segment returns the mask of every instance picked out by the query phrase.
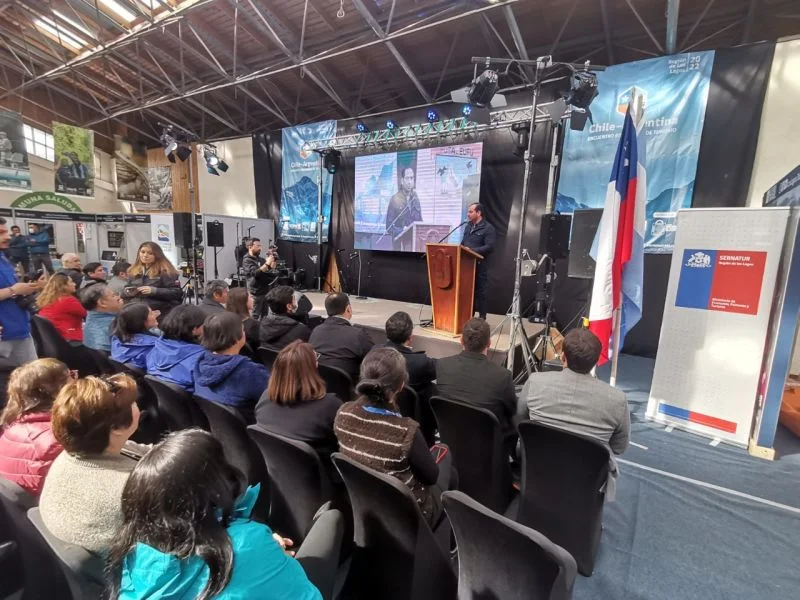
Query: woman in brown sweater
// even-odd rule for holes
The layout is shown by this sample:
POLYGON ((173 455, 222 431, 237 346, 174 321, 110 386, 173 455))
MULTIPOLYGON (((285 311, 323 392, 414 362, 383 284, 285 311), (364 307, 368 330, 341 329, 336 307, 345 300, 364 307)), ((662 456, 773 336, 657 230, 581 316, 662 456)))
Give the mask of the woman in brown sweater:
POLYGON ((439 495, 447 486, 450 477, 449 454, 444 455, 447 461, 437 465, 421 433, 417 422, 400 414, 394 399, 403 388, 407 375, 404 357, 396 349, 383 347, 371 349, 361 364, 360 381, 356 388, 358 399, 341 406, 333 423, 341 453, 377 471, 394 476, 410 488, 424 516, 433 529, 444 515, 439 495))

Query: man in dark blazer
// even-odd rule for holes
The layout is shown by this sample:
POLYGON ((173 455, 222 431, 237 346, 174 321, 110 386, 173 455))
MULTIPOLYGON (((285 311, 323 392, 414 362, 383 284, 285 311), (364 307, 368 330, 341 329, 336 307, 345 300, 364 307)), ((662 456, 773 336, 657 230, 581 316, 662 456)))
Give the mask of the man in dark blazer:
POLYGON ((348 373, 351 377, 354 383, 358 381, 360 365, 364 357, 373 348, 373 343, 365 331, 351 325, 352 309, 348 295, 344 293, 329 294, 325 301, 325 306, 328 317, 324 322, 313 329, 309 341, 320 355, 319 360, 320 364, 337 367, 348 373))
POLYGON ((224 311, 228 296, 229 290, 228 284, 222 280, 213 280, 206 283, 204 299, 199 307, 207 317, 219 312, 224 311))
POLYGON ((386 347, 394 348, 405 357, 408 376, 408 385, 413 388, 421 395, 428 393, 432 383, 436 378, 436 360, 427 356, 424 350, 414 350, 411 345, 413 326, 412 318, 406 312, 400 311, 393 314, 387 321, 385 325, 387 340, 386 347))
POLYGON ((512 421, 516 411, 516 396, 511 372, 499 365, 488 360, 488 353, 491 343, 491 331, 487 322, 479 318, 471 318, 465 325, 461 336, 462 352, 454 356, 438 359, 436 369, 438 395, 489 410, 497 417, 504 435, 514 437, 514 428, 512 421))

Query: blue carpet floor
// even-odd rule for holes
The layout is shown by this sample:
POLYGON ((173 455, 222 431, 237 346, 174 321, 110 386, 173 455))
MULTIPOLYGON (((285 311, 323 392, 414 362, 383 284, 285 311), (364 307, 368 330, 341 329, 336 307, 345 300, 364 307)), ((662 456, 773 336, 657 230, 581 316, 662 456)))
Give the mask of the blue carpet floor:
MULTIPOLYGON (((781 430, 776 443, 779 458, 773 462, 750 457, 745 450, 727 445, 711 446, 708 439, 675 429, 667 434, 663 427, 644 420, 654 361, 638 357, 621 356, 618 386, 626 392, 632 412, 632 445, 622 457, 616 502, 605 505, 603 538, 592 578, 577 577, 574 596, 577 600, 592 599, 681 600, 685 599, 722 600, 788 600, 800 597, 800 440, 781 430)), ((598 374, 607 381, 608 368, 598 374)))

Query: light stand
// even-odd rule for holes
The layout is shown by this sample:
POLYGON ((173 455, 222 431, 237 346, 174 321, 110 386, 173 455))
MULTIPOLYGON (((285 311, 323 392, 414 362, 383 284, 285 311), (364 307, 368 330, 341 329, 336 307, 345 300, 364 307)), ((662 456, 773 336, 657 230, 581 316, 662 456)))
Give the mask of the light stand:
POLYGON ((358 285, 357 294, 357 299, 364 300, 368 298, 361 294, 362 270, 362 263, 361 250, 357 250, 357 255, 359 263, 358 285))
POLYGON ((318 250, 317 255, 318 291, 323 292, 322 260, 322 236, 323 214, 322 210, 323 204, 323 194, 322 183, 323 177, 322 172, 323 168, 324 156, 323 152, 319 152, 319 171, 317 179, 318 192, 317 205, 317 242, 318 250))

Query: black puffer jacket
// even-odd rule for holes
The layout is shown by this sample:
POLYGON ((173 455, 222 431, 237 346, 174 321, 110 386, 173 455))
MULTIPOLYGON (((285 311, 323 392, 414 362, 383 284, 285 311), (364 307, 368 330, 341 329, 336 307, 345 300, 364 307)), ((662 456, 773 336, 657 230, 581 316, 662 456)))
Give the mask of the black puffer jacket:
POLYGON ((280 350, 295 340, 309 341, 310 331, 308 327, 287 315, 279 315, 271 314, 261 319, 260 332, 260 342, 262 346, 267 346, 276 350, 280 350))
POLYGON ((157 310, 161 312, 159 320, 165 316, 171 309, 183 303, 183 296, 178 275, 163 274, 155 279, 143 274, 129 279, 123 291, 122 296, 126 303, 131 302, 145 302, 153 310, 157 310), (134 295, 128 294, 124 291, 131 287, 141 287, 148 286, 152 288, 152 293, 148 295, 134 295))

